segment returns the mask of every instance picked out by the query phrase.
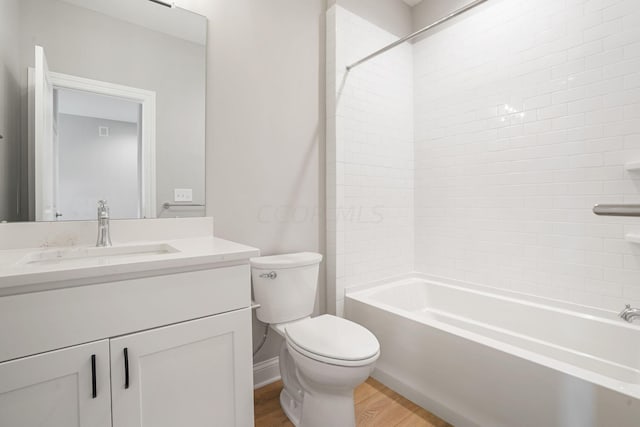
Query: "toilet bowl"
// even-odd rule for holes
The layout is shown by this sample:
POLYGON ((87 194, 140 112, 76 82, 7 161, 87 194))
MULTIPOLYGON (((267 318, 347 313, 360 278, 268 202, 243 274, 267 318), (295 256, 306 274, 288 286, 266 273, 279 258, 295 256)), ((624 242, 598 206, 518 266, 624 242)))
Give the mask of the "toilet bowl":
POLYGON ((330 315, 324 315, 313 318, 309 317, 313 309, 317 286, 317 276, 321 255, 312 253, 301 253, 250 259, 255 300, 261 305, 257 312, 258 319, 266 323, 284 338, 279 357, 280 370, 284 387, 279 398, 283 410, 295 427, 355 426, 353 389, 364 382, 373 370, 380 351, 379 343, 374 335, 364 327, 348 320, 330 315))
POLYGON ((374 369, 375 362, 379 356, 379 344, 374 335, 365 328, 348 320, 329 315, 323 315, 315 318, 309 318, 289 324, 280 324, 273 327, 284 339, 279 357, 281 376, 285 386, 281 394, 280 401, 284 412, 294 425, 306 427, 327 426, 355 426, 353 392, 354 388, 365 381, 374 369))

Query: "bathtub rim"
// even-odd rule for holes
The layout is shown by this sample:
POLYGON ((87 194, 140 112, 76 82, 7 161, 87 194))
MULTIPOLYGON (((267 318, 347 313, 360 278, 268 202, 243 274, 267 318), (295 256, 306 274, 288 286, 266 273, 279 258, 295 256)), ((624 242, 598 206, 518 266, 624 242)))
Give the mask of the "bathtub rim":
MULTIPOLYGON (((455 288, 474 293, 487 294, 492 297, 559 312, 624 328, 628 328, 638 331, 638 325, 619 323, 613 320, 575 311, 520 299, 512 296, 507 297, 493 293, 494 288, 479 285, 484 291, 468 287, 444 283, 433 280, 433 276, 429 276, 431 280, 424 279, 422 275, 405 275, 400 279, 386 279, 369 284, 348 289, 345 296, 345 313, 348 317, 348 299, 364 304, 370 305, 393 314, 430 327, 435 328, 481 345, 521 358, 557 371, 614 391, 635 399, 640 399, 640 384, 625 382, 557 359, 473 332, 433 319, 422 318, 417 314, 375 300, 371 297, 380 290, 401 286, 417 280, 436 285, 455 288)), ((576 304, 561 302, 562 304, 576 304)))
POLYGON ((535 304, 560 310, 566 313, 576 314, 608 321, 618 326, 629 327, 635 330, 640 328, 640 324, 623 323, 618 316, 619 311, 583 304, 576 303, 556 298, 546 297, 519 291, 497 287, 435 275, 418 272, 412 272, 388 277, 379 280, 355 285, 344 289, 344 298, 351 295, 363 293, 368 290, 410 279, 421 280, 439 285, 457 287, 461 289, 487 293, 497 296, 514 299, 523 302, 535 304))

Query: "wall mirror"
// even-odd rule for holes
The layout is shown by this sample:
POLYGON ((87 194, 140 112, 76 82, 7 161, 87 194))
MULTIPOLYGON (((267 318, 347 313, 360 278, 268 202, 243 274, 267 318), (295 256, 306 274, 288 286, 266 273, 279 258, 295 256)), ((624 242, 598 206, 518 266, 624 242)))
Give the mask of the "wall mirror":
POLYGON ((0 0, 0 194, 0 221, 55 221, 96 219, 97 200, 108 200, 112 219, 200 216, 205 215, 205 111, 207 18, 157 0, 0 0))

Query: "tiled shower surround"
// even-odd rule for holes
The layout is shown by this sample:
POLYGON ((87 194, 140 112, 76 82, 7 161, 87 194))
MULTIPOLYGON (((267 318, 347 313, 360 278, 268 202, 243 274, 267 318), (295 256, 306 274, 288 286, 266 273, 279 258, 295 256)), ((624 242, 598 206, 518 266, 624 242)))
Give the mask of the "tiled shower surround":
POLYGON ((327 254, 329 310, 334 301, 340 314, 345 287, 403 273, 413 270, 414 237, 413 174, 414 157, 413 116, 413 63, 411 45, 405 45, 346 74, 347 61, 359 58, 396 39, 393 35, 378 28, 354 14, 335 6, 328 12, 327 81, 329 97, 327 156, 328 229, 327 254))
POLYGON ((337 278, 336 297, 338 309, 344 288, 398 273, 415 271, 617 310, 627 303, 640 305, 640 245, 624 240, 626 234, 640 233, 640 218, 597 217, 590 211, 595 203, 640 203, 640 171, 625 171, 625 162, 640 161, 640 22, 639 0, 491 0, 441 29, 351 71, 342 82, 344 63, 354 61, 385 44, 383 31, 337 7, 329 11, 328 54, 335 50, 335 62, 329 61, 328 89, 337 92, 337 112, 328 100, 328 176, 329 207, 343 207, 370 194, 378 205, 388 207, 390 216, 364 234, 346 231, 358 225, 336 221, 329 233, 329 278, 333 259, 337 278), (373 159, 395 160, 374 179, 368 166, 373 159), (386 111, 387 118, 353 124, 354 117, 369 117, 366 111, 386 111), (403 248, 410 243, 415 250, 400 259, 395 244, 403 248), (375 256, 353 255, 362 247, 375 256), (384 266, 377 263, 387 256, 395 261, 384 266), (406 90, 413 92, 407 103, 406 90), (367 182, 367 193, 360 191, 367 182))
POLYGON ((457 23, 414 44, 415 84, 415 152, 416 270, 469 281, 613 309, 622 309, 625 302, 640 303, 640 245, 625 242, 625 233, 640 232, 640 218, 598 218, 590 211, 595 203, 640 203, 640 172, 625 172, 624 163, 640 159, 640 10, 640 1, 513 0, 492 1, 457 23))

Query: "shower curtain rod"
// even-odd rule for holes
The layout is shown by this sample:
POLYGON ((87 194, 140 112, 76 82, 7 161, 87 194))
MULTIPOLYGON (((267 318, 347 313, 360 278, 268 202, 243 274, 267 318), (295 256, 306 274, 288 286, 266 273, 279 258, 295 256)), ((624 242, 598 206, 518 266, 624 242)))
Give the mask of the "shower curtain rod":
POLYGON ((394 42, 380 49, 358 61, 346 67, 347 71, 349 71, 355 67, 407 41, 414 39, 427 31, 444 23, 473 8, 487 1, 488 0, 476 0, 459 9, 431 24, 417 31, 394 42))

